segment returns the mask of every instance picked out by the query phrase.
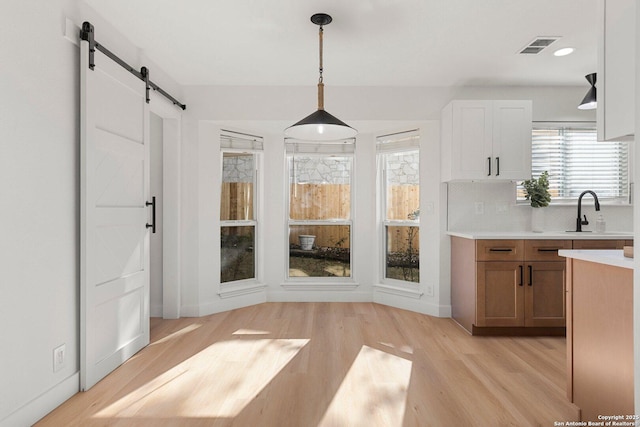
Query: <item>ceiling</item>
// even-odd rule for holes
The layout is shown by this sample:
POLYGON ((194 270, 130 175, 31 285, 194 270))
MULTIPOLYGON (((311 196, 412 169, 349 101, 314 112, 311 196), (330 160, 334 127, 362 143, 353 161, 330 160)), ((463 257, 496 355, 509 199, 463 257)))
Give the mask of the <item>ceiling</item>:
POLYGON ((332 15, 334 21, 324 28, 324 81, 329 86, 453 86, 476 85, 588 85, 583 76, 596 71, 597 0, 270 0, 83 0, 144 52, 149 58, 182 85, 299 86, 315 85, 318 77, 318 27, 310 22, 311 15, 320 11, 332 15), (522 55, 517 53, 537 36, 561 36, 551 46, 536 55, 522 55), (552 51, 565 46, 575 47, 575 53, 565 57, 554 57, 552 51))

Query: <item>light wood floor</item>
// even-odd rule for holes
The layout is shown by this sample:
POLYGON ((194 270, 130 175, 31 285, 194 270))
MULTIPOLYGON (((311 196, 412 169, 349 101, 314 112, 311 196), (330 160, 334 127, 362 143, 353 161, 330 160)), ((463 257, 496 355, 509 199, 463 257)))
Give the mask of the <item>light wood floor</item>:
POLYGON ((553 426, 555 421, 578 420, 578 414, 565 397, 565 338, 471 337, 450 319, 440 319, 372 303, 268 303, 204 317, 173 320, 152 319, 151 344, 87 392, 77 394, 39 422, 37 426, 262 426, 272 427, 355 426, 553 426))

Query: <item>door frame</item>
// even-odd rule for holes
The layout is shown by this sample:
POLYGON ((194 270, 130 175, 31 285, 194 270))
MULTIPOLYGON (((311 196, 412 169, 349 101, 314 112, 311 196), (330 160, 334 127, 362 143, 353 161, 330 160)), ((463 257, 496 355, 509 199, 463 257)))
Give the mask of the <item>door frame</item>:
POLYGON ((150 95, 149 111, 162 118, 163 126, 162 146, 163 150, 163 206, 163 300, 162 305, 163 319, 176 319, 180 317, 181 297, 181 208, 181 126, 182 112, 163 97, 152 91, 150 95))

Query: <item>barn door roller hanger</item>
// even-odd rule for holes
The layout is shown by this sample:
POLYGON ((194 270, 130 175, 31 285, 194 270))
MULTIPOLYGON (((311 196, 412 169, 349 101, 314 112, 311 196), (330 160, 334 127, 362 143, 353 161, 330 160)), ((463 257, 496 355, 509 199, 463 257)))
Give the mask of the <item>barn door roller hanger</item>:
POLYGON ((186 105, 181 103, 149 79, 149 69, 143 66, 140 71, 136 70, 101 44, 94 39, 94 26, 87 21, 85 21, 80 32, 80 39, 89 42, 89 68, 93 70, 95 66, 94 54, 96 49, 100 51, 146 84, 146 102, 149 103, 150 99, 149 94, 151 89, 155 90, 168 99, 175 105, 185 111, 186 105))

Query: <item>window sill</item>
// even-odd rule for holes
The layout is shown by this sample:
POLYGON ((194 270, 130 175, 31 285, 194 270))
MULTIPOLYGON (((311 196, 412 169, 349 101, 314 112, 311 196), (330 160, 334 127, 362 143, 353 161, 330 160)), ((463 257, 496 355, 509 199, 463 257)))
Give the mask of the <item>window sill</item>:
MULTIPOLYGON (((576 208, 577 204, 577 199, 575 200, 569 200, 563 201, 553 202, 546 207, 566 207, 568 206, 576 208)), ((633 207, 633 203, 622 202, 600 201, 600 206, 615 207, 633 207)), ((583 199, 583 206, 593 206, 593 199, 583 199)), ((530 203, 527 201, 517 201, 515 206, 529 206, 530 208, 530 203)))

